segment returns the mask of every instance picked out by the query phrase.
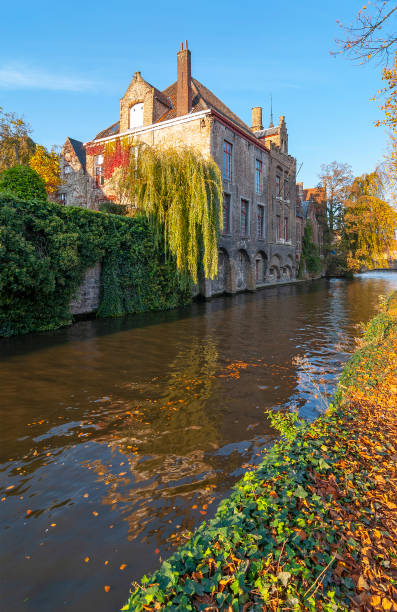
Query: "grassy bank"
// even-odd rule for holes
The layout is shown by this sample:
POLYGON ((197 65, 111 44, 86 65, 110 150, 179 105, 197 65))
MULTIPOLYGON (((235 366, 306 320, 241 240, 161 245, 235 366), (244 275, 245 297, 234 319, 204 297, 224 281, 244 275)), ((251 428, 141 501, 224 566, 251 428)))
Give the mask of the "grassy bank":
POLYGON ((214 518, 208 524, 203 523, 185 546, 177 551, 156 573, 133 586, 129 600, 123 610, 244 610, 397 610, 397 597, 393 575, 396 557, 396 510, 397 398, 396 372, 397 360, 397 292, 383 306, 382 310, 368 325, 355 353, 342 374, 334 401, 325 414, 309 427, 298 421, 294 414, 288 419, 275 418, 283 434, 281 440, 266 454, 263 462, 253 471, 247 472, 235 487, 231 496, 221 503, 214 518))

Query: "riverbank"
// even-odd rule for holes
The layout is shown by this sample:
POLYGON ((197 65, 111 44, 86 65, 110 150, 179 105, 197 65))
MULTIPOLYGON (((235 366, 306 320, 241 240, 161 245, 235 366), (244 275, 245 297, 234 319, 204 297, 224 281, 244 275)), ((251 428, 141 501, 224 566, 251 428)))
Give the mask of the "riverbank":
POLYGON ((230 497, 221 503, 213 520, 200 526, 188 543, 161 566, 160 570, 134 587, 128 603, 122 610, 154 610, 166 607, 183 610, 254 610, 258 609, 281 610, 397 610, 395 589, 392 574, 395 557, 396 511, 395 455, 397 451, 397 390, 395 374, 397 362, 397 293, 393 294, 377 316, 369 323, 356 351, 341 375, 333 406, 310 427, 299 421, 293 415, 286 419, 273 417, 283 435, 282 440, 270 449, 261 464, 254 470, 247 472, 230 497))

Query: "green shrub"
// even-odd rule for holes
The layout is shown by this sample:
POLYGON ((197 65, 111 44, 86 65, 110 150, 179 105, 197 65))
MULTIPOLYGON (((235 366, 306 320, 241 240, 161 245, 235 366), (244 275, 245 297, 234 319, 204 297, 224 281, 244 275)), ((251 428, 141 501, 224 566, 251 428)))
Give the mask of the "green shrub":
POLYGON ((43 201, 47 200, 47 195, 44 181, 35 170, 28 166, 18 165, 3 171, 0 175, 0 193, 5 192, 23 200, 33 199, 43 201))
POLYGON ((187 302, 191 299, 191 281, 176 271, 175 260, 170 256, 166 257, 163 246, 156 241, 147 220, 142 217, 128 218, 47 202, 18 200, 10 195, 0 195, 0 337, 24 333, 55 329, 72 321, 69 305, 83 279, 85 271, 98 262, 102 261, 101 296, 98 316, 115 316, 158 309, 165 310, 187 302))

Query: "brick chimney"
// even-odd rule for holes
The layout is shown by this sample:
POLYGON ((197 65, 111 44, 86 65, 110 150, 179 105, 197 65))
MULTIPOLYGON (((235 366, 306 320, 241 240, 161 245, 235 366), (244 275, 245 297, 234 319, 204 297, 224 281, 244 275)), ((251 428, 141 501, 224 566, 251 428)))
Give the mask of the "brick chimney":
POLYGON ((188 49, 187 41, 185 41, 185 49, 182 42, 181 45, 180 50, 177 54, 177 116, 187 115, 192 110, 191 71, 191 53, 188 49))
POLYGON ((251 128, 253 132, 263 130, 262 117, 262 107, 255 107, 253 108, 252 109, 252 124, 251 128))

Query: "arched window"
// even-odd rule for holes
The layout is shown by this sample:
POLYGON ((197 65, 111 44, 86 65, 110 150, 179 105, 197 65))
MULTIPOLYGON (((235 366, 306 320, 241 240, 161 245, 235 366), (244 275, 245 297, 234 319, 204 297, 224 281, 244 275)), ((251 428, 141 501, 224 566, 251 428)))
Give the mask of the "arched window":
POLYGON ((130 129, 132 128, 141 127, 143 124, 143 112, 144 104, 142 103, 137 103, 130 108, 129 115, 129 125, 130 129))

